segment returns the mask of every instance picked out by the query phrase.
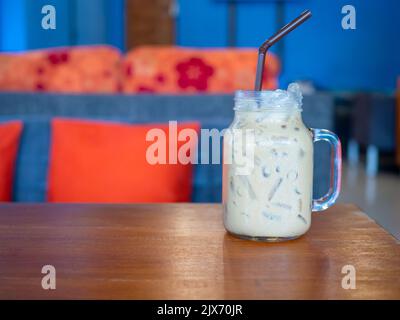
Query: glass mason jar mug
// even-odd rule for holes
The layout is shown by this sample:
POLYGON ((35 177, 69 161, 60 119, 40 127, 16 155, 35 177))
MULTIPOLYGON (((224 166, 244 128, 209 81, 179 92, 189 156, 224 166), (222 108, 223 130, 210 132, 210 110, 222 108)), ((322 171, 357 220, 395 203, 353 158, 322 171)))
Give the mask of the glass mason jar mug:
POLYGON ((235 116, 233 122, 224 134, 223 194, 224 224, 228 232, 242 238, 263 241, 280 241, 294 239, 306 233, 311 224, 311 212, 325 210, 335 202, 340 192, 341 170, 341 145, 337 136, 328 130, 320 129, 309 129, 304 125, 301 115, 302 96, 297 84, 291 84, 287 90, 265 91, 237 91, 235 98, 235 116), (331 167, 330 187, 328 193, 320 199, 312 200, 313 180, 313 141, 327 141, 331 146, 331 167))

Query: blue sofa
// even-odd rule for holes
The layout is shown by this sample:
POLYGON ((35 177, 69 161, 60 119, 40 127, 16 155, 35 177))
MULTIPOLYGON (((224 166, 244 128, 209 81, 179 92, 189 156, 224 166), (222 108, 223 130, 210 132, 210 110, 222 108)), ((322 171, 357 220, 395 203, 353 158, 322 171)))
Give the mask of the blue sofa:
MULTIPOLYGON (((79 95, 23 93, 14 93, 2 92, 0 96, 0 122, 16 119, 23 120, 24 126, 17 162, 14 187, 13 200, 19 202, 42 202, 46 200, 47 186, 47 171, 49 159, 50 133, 50 122, 53 117, 62 117, 104 120, 131 123, 167 122, 171 120, 184 121, 199 121, 203 128, 216 128, 220 130, 229 126, 233 118, 233 95, 203 95, 185 96, 143 95, 79 95)), ((221 202, 222 176, 222 165, 210 164, 197 164, 195 168, 193 187, 193 202, 221 202)), ((334 125, 334 100, 332 96, 322 93, 304 97, 303 117, 306 124, 311 127, 333 129, 334 125)), ((318 144, 315 153, 314 178, 314 197, 320 196, 327 191, 329 183, 329 149, 325 146, 318 144)))

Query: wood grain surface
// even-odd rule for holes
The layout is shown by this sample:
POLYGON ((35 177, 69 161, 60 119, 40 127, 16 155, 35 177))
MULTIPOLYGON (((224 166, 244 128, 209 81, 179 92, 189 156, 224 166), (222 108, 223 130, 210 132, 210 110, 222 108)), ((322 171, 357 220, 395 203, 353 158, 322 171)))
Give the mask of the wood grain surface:
POLYGON ((311 230, 299 239, 283 243, 260 243, 237 239, 225 233, 222 222, 222 207, 218 204, 159 204, 125 205, 79 204, 72 205, 50 204, 31 205, 13 204, 2 204, 0 208, 0 298, 5 299, 254 299, 384 299, 400 299, 400 247, 396 240, 353 205, 336 205, 325 212, 314 214, 311 230), (56 269, 56 290, 43 290, 41 286, 42 277, 41 270, 44 265, 53 265, 56 269), (344 276, 341 272, 344 265, 353 265, 356 269, 356 290, 346 290, 340 285, 344 276))

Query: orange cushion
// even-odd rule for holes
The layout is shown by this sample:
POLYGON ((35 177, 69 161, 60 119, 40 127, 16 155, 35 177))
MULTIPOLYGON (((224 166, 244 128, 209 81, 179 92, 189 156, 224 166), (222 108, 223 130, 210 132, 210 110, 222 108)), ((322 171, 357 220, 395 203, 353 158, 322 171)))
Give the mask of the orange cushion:
POLYGON ((0 125, 0 201, 12 201, 12 192, 14 173, 15 166, 19 143, 19 139, 22 131, 23 126, 22 122, 18 121, 13 121, 1 124, 0 125))
POLYGON ((12 54, 6 53, 0 55, 0 90, 11 91, 43 91, 77 93, 113 93, 118 91, 120 86, 119 81, 119 70, 120 54, 118 50, 112 47, 104 46, 79 46, 71 47, 30 51, 24 53, 12 54))
MULTIPOLYGON (((155 142, 146 140, 146 134, 150 129, 159 128, 165 132, 169 132, 167 124, 141 125, 132 125, 82 120, 54 119, 52 123, 50 164, 49 169, 49 180, 48 201, 53 202, 185 202, 191 200, 192 184, 192 164, 149 164, 146 159, 146 149, 155 142)), ((183 123, 178 125, 177 131, 187 128, 199 131, 199 125, 195 123, 183 123)), ((188 145, 184 142, 178 142, 178 150, 183 144, 188 145)), ((192 143, 197 143, 192 139, 186 139, 192 143)))
MULTIPOLYGON (((241 48, 208 49, 186 48, 170 46, 142 46, 129 51, 121 64, 122 91, 126 93, 135 93, 139 92, 150 93, 183 93, 187 94, 203 92, 212 93, 231 93, 237 90, 253 90, 254 86, 258 52, 256 48, 245 49, 241 48)), ((268 53, 263 81, 263 89, 276 89, 278 84, 278 78, 280 67, 278 58, 273 53, 268 53)))

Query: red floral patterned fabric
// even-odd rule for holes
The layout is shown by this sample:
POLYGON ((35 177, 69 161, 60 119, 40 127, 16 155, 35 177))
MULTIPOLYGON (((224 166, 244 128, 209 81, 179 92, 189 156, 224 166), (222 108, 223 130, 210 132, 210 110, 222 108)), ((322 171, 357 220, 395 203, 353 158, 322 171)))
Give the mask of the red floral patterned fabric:
MULTIPOLYGON (((257 57, 257 49, 196 49, 167 46, 156 47, 152 46, 139 47, 130 51, 126 56, 122 57, 117 49, 106 46, 93 46, 89 47, 75 47, 33 51, 20 54, 0 54, 0 91, 40 91, 78 93, 143 93, 186 94, 202 92, 211 93, 231 93, 239 89, 246 90, 253 90, 257 57)), ((263 81, 263 89, 275 89, 280 68, 278 59, 273 55, 269 53, 263 81)))
POLYGON ((118 50, 107 46, 95 46, 91 47, 75 47, 33 51, 20 54, 0 54, 0 90, 6 91, 43 91, 62 92, 85 93, 112 93, 117 91, 120 86, 119 81, 119 72, 120 54, 118 50))
MULTIPOLYGON (((122 86, 125 93, 145 92, 162 93, 194 93, 198 92, 217 93, 230 93, 240 89, 247 90, 253 90, 257 60, 257 49, 195 49, 176 47, 164 47, 146 46, 131 50, 126 56, 122 64, 122 86)), ((280 68, 278 59, 270 53, 267 58, 267 63, 264 75, 263 89, 275 89, 280 68)))

